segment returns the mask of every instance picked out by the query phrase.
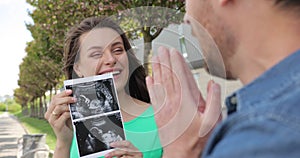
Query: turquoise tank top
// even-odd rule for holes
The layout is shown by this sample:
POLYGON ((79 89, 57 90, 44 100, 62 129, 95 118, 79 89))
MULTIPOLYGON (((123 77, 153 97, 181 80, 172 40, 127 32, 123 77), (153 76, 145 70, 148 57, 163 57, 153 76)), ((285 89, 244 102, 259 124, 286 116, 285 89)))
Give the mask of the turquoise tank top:
MULTIPOLYGON (((160 141, 157 129, 157 126, 154 117, 154 111, 151 105, 149 108, 144 111, 141 115, 132 120, 128 122, 124 122, 124 128, 126 136, 127 141, 128 140, 143 153, 143 158, 161 158, 162 156, 163 150, 160 141)), ((76 144, 75 133, 74 136, 71 147, 70 152, 70 157, 73 158, 79 158, 79 152, 76 146, 76 144)))

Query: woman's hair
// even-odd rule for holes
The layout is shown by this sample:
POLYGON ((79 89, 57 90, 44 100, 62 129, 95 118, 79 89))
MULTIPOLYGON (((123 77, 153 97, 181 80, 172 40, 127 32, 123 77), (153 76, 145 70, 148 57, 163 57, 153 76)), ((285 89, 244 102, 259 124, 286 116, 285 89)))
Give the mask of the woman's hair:
POLYGON ((129 78, 125 86, 125 90, 130 96, 145 102, 149 103, 150 101, 149 95, 147 89, 145 79, 146 75, 144 67, 141 64, 134 54, 129 41, 125 34, 118 24, 117 24, 108 18, 95 17, 91 17, 85 19, 78 25, 70 29, 71 30, 67 33, 64 45, 64 65, 63 69, 67 78, 68 79, 72 79, 80 77, 74 72, 73 65, 79 60, 80 44, 80 36, 96 28, 110 28, 114 30, 119 34, 123 41, 125 50, 127 53, 129 64, 129 78))

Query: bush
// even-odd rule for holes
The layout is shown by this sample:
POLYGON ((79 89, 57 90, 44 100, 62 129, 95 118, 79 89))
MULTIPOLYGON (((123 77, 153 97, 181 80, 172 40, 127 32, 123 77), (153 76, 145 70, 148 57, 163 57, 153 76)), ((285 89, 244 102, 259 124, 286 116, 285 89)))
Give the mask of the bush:
POLYGON ((7 111, 11 113, 15 113, 21 111, 22 108, 21 105, 17 104, 12 98, 7 98, 4 100, 6 101, 0 102, 0 111, 6 111, 6 107, 7 107, 7 111))
POLYGON ((0 103, 0 111, 6 111, 6 104, 2 103, 0 103))
POLYGON ((13 113, 15 113, 21 111, 21 105, 14 103, 15 104, 8 105, 8 112, 13 113))

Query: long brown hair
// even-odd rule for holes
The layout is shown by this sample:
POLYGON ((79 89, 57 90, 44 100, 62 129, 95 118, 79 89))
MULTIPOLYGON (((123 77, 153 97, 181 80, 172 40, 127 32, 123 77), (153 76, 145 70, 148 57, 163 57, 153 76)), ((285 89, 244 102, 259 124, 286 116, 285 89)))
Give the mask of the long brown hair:
POLYGON ((69 79, 73 79, 79 77, 75 72, 73 68, 74 63, 79 60, 80 44, 81 46, 80 39, 81 35, 90 31, 95 28, 110 28, 116 31, 121 37, 123 41, 125 50, 126 50, 129 63, 129 78, 125 86, 125 90, 130 96, 145 102, 150 103, 150 100, 145 81, 146 74, 144 68, 141 64, 139 60, 135 56, 129 41, 125 34, 118 24, 117 24, 112 20, 108 18, 98 17, 91 17, 83 20, 80 24, 76 26, 71 28, 69 32, 67 33, 64 45, 64 65, 63 69, 68 80, 69 79))

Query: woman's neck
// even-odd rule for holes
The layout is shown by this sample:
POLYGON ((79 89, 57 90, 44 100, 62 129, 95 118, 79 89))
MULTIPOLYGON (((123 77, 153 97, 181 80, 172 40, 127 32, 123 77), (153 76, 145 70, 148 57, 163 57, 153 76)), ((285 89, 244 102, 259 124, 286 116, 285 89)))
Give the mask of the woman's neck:
POLYGON ((130 95, 125 92, 125 90, 121 90, 123 91, 118 91, 118 99, 121 107, 125 107, 124 108, 129 106, 131 105, 133 101, 132 101, 133 99, 130 95))
POLYGON ((135 118, 144 112, 149 106, 150 105, 146 103, 132 97, 128 94, 124 91, 118 91, 118 98, 120 106, 122 113, 123 118, 125 122, 129 121, 135 118))

